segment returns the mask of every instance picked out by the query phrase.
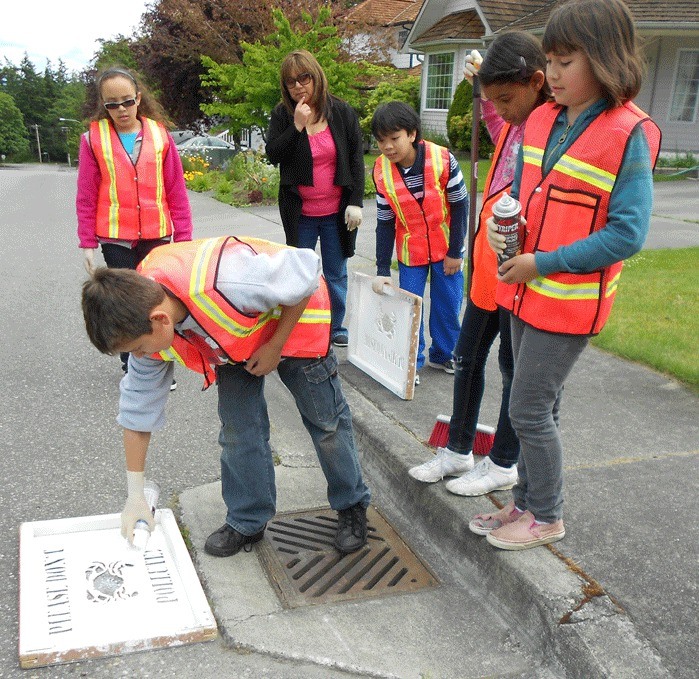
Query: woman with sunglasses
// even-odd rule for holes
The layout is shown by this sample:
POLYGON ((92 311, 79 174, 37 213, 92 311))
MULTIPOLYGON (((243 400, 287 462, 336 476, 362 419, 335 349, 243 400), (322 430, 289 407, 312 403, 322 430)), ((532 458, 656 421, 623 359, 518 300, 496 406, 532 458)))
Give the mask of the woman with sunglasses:
POLYGON ((326 75, 315 57, 306 50, 298 50, 286 55, 281 67, 280 80, 282 100, 273 111, 266 139, 266 153, 269 161, 280 167, 279 207, 287 245, 315 249, 319 239, 323 271, 328 286, 331 304, 331 339, 336 346, 348 346, 348 335, 344 323, 347 289, 347 259, 354 254, 357 230, 361 223, 365 174, 362 137, 357 116, 349 104, 330 94, 326 75))
MULTIPOLYGON (((79 247, 83 250, 84 265, 89 274, 93 271, 94 250, 100 245, 107 267, 134 269, 152 249, 171 240, 180 241, 191 240, 192 230, 191 211, 183 175, 182 164, 173 139, 165 127, 166 117, 160 105, 129 69, 111 66, 98 74, 96 81, 96 100, 89 131, 81 136, 76 206, 77 210, 79 247)), ((128 354, 122 354, 122 367, 125 373, 128 368, 128 354)))

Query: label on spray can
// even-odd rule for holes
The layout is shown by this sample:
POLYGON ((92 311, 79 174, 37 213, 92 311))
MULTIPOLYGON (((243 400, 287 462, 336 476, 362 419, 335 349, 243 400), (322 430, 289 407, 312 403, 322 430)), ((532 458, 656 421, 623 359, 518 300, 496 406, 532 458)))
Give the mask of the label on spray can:
POLYGON ((521 204, 507 193, 503 193, 499 200, 493 206, 493 217, 498 229, 498 233, 502 234, 505 238, 505 250, 498 254, 498 265, 521 253, 521 226, 520 222, 521 204))

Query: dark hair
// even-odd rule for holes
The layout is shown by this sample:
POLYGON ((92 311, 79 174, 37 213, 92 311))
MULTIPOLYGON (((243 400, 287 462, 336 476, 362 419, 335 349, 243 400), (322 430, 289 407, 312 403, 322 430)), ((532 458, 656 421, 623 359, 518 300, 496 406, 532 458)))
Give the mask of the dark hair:
POLYGON ((377 139, 381 139, 390 133, 404 130, 409 133, 416 131, 416 137, 413 144, 415 147, 421 139, 421 122, 419 116, 411 106, 401 101, 392 101, 383 104, 377 107, 373 115, 371 123, 371 129, 373 136, 377 139))
POLYGON ((165 299, 165 291, 159 283, 130 269, 110 269, 100 266, 82 286, 82 308, 87 334, 93 345, 102 353, 113 354, 125 343, 152 332, 150 312, 165 299))
MULTIPOLYGON (((478 76, 482 85, 503 84, 527 84, 537 71, 546 72, 546 56, 539 42, 531 35, 522 31, 510 31, 500 35, 489 45, 482 64, 478 72, 478 76)), ((544 82, 540 96, 542 102, 550 98, 551 92, 548 83, 544 82)))
POLYGON ((105 118, 110 119, 109 113, 105 108, 101 93, 103 84, 108 80, 120 77, 130 80, 134 87, 134 94, 141 93, 141 99, 138 108, 138 115, 148 117, 170 126, 171 124, 166 115, 163 108, 143 83, 141 78, 133 71, 124 67, 116 65, 100 70, 95 78, 94 89, 90 97, 93 101, 91 119, 95 121, 105 118))
POLYGON ((567 54, 580 49, 588 58, 594 75, 601 87, 603 95, 610 106, 617 106, 634 98, 641 88, 644 65, 638 47, 634 22, 629 9, 622 0, 572 0, 556 8, 551 14, 544 32, 542 44, 545 53, 567 54))
POLYGON ((323 118, 329 119, 331 104, 327 78, 321 66, 315 57, 309 51, 301 49, 288 54, 283 61, 280 70, 280 84, 283 102, 287 110, 293 115, 296 105, 285 83, 286 79, 302 73, 309 73, 313 79, 314 89, 311 101, 306 102, 317 114, 316 122, 323 118))

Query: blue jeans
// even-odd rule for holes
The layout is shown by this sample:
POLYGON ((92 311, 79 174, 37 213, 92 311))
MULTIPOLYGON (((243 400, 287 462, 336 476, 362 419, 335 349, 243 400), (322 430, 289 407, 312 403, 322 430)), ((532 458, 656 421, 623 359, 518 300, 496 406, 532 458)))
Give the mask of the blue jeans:
POLYGON ((588 335, 567 335, 541 331, 513 316, 511 320, 512 340, 515 368, 511 391, 510 418, 522 446, 518 466, 519 481, 513 489, 513 498, 518 508, 529 510, 539 521, 554 522, 562 517, 563 452, 559 434, 558 417, 564 382, 589 340, 588 335))
POLYGON ((347 334, 347 329, 343 325, 345 316, 347 292, 348 286, 347 259, 343 253, 338 230, 338 214, 333 214, 328 216, 318 217, 301 216, 298 226, 298 247, 315 250, 318 240, 320 240, 322 267, 328 288, 331 305, 331 340, 340 334, 347 334))
POLYGON ((485 368, 490 349, 496 337, 500 333, 500 342, 498 358, 502 381, 502 392, 499 416, 494 443, 489 456, 494 463, 504 467, 512 467, 518 460, 520 448, 519 441, 510 421, 509 414, 510 393, 514 370, 514 364, 510 328, 510 313, 504 310, 487 311, 478 307, 469 299, 467 303, 459 337, 454 352, 455 369, 452 413, 449 430, 448 449, 467 455, 473 448, 481 403, 485 387, 485 368))
MULTIPOLYGON (((460 313, 463 296, 464 279, 463 271, 448 276, 444 274, 443 261, 422 266, 407 266, 399 263, 399 287, 423 298, 429 273, 430 279, 430 303, 429 326, 432 344, 429 350, 429 361, 440 364, 450 360, 460 332, 460 313)), ((416 366, 418 370, 425 364, 424 351, 425 347, 424 330, 424 321, 421 317, 418 353, 416 366)))
MULTIPOLYGON (((250 375, 241 364, 229 364, 218 367, 219 415, 222 425, 220 430, 222 495, 227 508, 226 523, 244 535, 254 535, 274 516, 276 509, 275 473, 270 442, 270 425, 264 391, 264 378, 250 375)), ((358 504, 368 506, 371 494, 363 481, 354 441, 351 414, 340 384, 335 355, 332 351, 323 359, 286 359, 281 361, 277 369, 279 376, 294 397, 303 422, 311 437, 328 485, 327 496, 331 507, 338 511, 358 504)))

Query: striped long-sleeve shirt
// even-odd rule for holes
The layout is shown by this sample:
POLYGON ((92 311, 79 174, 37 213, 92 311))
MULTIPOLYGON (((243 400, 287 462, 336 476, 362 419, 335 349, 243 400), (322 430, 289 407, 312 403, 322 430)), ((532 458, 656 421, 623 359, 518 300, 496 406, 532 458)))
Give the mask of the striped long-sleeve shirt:
MULTIPOLYGON (((450 173, 447 185, 447 199, 450 204, 451 217, 448 256, 452 258, 463 258, 469 203, 468 194, 460 167, 454 156, 449 152, 450 173)), ((376 199, 377 207, 376 247, 377 275, 390 277, 390 268, 395 239, 396 215, 384 195, 377 191, 376 199)), ((424 193, 424 144, 418 144, 416 160, 409 169, 401 168, 403 179, 408 189, 421 204, 424 193)))

